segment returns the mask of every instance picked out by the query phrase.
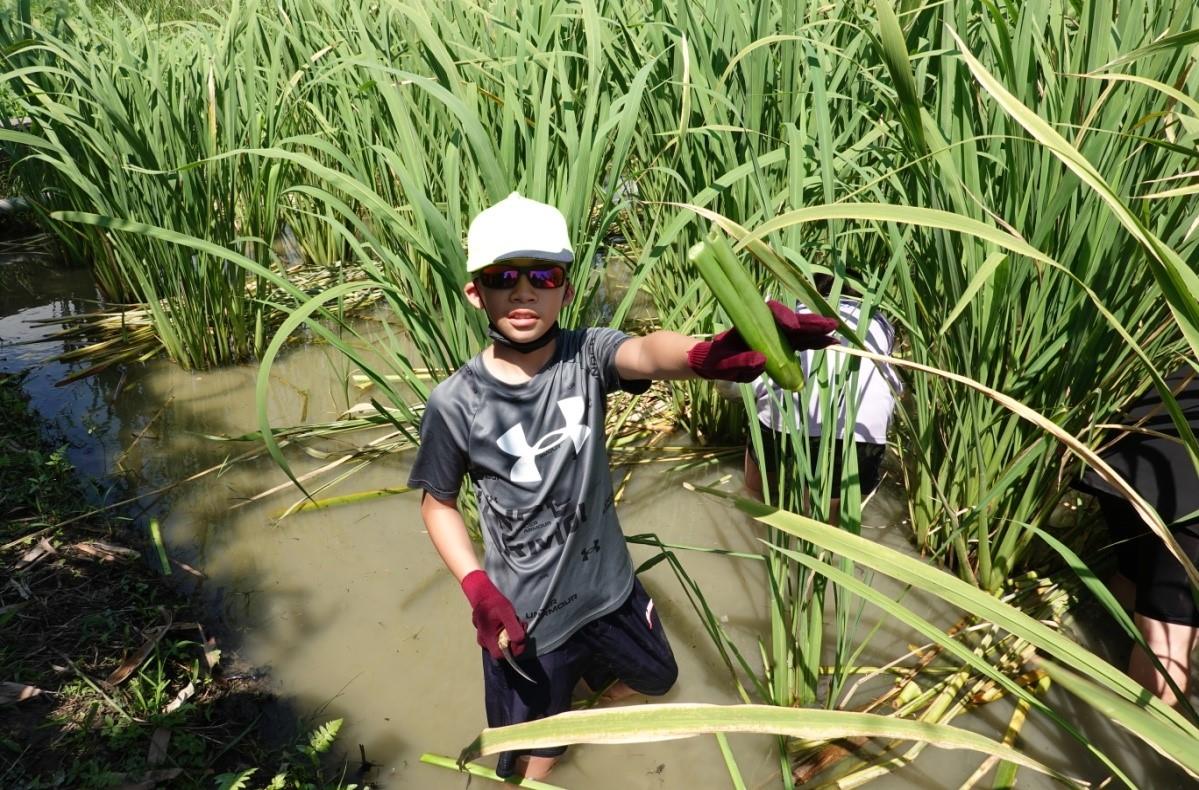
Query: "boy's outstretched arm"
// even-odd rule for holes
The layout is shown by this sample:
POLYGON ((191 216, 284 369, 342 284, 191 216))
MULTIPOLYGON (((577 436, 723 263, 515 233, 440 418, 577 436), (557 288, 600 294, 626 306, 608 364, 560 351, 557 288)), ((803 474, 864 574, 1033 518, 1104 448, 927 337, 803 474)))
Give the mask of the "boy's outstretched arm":
POLYGON ((701 341, 696 338, 663 329, 644 336, 631 337, 616 349, 615 364, 621 378, 627 380, 650 379, 658 380, 667 379, 671 380, 695 378, 697 374, 688 364, 688 352, 701 341))
MULTIPOLYGON (((721 332, 707 341, 664 330, 627 340, 618 347, 615 357, 616 370, 622 379, 678 379, 701 378, 745 382, 753 381, 764 371, 766 358, 763 354, 750 348, 735 328, 721 332)), ((836 320, 822 316, 798 313, 775 301, 769 301, 768 305, 781 333, 795 350, 822 348, 838 341, 829 334, 838 326, 836 320)))

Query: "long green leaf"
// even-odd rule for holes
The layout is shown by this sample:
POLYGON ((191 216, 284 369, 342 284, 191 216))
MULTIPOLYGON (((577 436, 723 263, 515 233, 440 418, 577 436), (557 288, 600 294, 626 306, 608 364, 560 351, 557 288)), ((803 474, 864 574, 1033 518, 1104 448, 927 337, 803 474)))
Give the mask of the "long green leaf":
POLYGON ((1016 236, 974 219, 943 210, 873 203, 843 203, 810 207, 783 214, 757 227, 746 237, 741 239, 738 246, 744 246, 780 230, 800 223, 838 219, 886 222, 916 225, 961 233, 987 241, 1015 253, 1043 262, 1052 262, 1051 258, 1016 236))
MULTIPOLYGON (((990 679, 1025 704, 1036 709, 1078 742, 1131 787, 1132 782, 1108 756, 1101 751, 1063 715, 1059 714, 1034 693, 1017 683, 1000 669, 918 614, 849 574, 815 557, 788 549, 763 541, 784 556, 824 576, 842 588, 876 606, 892 619, 914 630, 984 676, 990 679)), ((701 489, 713 494, 713 489, 701 489)))
POLYGON ((1133 214, 1089 161, 1073 146, 1047 123, 1019 101, 973 56, 957 34, 953 33, 962 55, 976 79, 996 100, 1005 111, 1055 156, 1098 194, 1124 228, 1146 248, 1151 270, 1179 326, 1190 345, 1192 354, 1199 360, 1199 275, 1184 262, 1179 255, 1160 240, 1133 214))
POLYGON ((1107 662, 1053 629, 1004 603, 988 593, 922 561, 858 536, 831 527, 797 514, 774 510, 754 501, 737 498, 735 504, 761 522, 917 588, 933 594, 951 604, 996 624, 1034 645, 1039 649, 1101 681, 1124 698, 1145 708, 1157 720, 1181 730, 1199 742, 1199 731, 1176 711, 1148 694, 1140 686, 1107 662))
POLYGON ((732 732, 785 735, 793 738, 822 740, 852 737, 865 737, 921 741, 941 748, 973 750, 999 756, 1025 767, 1069 781, 1061 775, 1029 756, 975 733, 955 727, 901 719, 874 714, 814 709, 799 709, 760 705, 652 704, 615 709, 574 711, 526 723, 484 730, 461 754, 460 763, 485 755, 516 749, 528 749, 580 743, 625 743, 677 739, 703 734, 732 732))
POLYGON ((962 384, 999 403, 1007 409, 1052 435, 1093 468, 1109 484, 1116 489, 1130 502, 1150 528, 1163 542, 1182 566, 1193 584, 1199 588, 1199 571, 1156 512, 1136 490, 1085 444, 1050 420, 1015 399, 965 376, 907 360, 898 359, 844 346, 834 346, 826 350, 832 353, 842 353, 869 359, 882 363, 924 372, 962 384))
POLYGON ((1143 708, 1086 677, 1075 673, 1049 660, 1042 660, 1041 665, 1051 679, 1124 728, 1147 742, 1161 754, 1182 767, 1194 778, 1199 779, 1199 741, 1194 734, 1164 725, 1143 708))

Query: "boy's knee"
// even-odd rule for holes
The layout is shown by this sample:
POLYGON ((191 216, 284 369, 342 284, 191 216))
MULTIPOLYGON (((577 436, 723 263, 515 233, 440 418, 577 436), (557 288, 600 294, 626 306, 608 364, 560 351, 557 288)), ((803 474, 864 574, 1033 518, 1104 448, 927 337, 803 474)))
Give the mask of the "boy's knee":
POLYGON ((677 682, 678 676, 678 667, 673 655, 663 658, 662 665, 652 678, 647 679, 644 683, 644 688, 635 688, 640 693, 650 696, 661 696, 669 692, 677 682))
MULTIPOLYGON (((1138 613, 1135 617, 1136 625, 1141 632, 1150 650, 1184 694, 1190 689, 1191 655, 1199 640, 1199 627, 1159 620, 1138 613)), ((1148 653, 1135 645, 1129 663, 1129 675, 1144 687, 1168 705, 1176 706, 1179 701, 1165 676, 1161 674, 1148 653)))
POLYGON ((516 774, 524 778, 538 781, 545 780, 556 765, 559 759, 558 757, 552 757, 530 756, 526 755, 517 759, 516 774))
POLYGON ((667 670, 664 676, 665 686, 663 690, 656 697, 666 693, 674 686, 677 681, 679 672, 677 664, 672 655, 667 670))

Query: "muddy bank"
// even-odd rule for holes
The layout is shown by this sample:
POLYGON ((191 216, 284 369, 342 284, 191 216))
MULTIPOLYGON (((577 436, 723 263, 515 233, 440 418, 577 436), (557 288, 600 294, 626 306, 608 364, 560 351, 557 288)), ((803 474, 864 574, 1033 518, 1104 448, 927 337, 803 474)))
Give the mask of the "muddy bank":
POLYGON ((211 787, 219 775, 257 767, 259 775, 272 776, 290 761, 289 777, 317 780, 311 764, 296 763, 293 744, 303 722, 272 693, 267 679, 240 664, 234 654, 222 651, 221 630, 199 604, 200 572, 176 560, 162 563, 153 544, 128 516, 94 512, 62 445, 31 412, 17 375, 0 374, 0 613, 0 782, 6 787, 211 787))

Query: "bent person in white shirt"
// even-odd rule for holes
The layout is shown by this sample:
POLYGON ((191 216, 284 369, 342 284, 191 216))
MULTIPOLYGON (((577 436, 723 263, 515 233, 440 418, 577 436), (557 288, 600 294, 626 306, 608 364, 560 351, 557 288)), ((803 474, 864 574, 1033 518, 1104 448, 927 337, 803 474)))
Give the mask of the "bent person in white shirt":
MULTIPOLYGON (((783 409, 786 393, 765 374, 752 383, 758 411, 769 491, 777 491, 779 471, 783 464, 795 463, 796 449, 786 434, 785 411, 793 414, 798 432, 808 435, 808 458, 817 458, 822 435, 835 428, 837 440, 844 439, 849 412, 844 393, 832 393, 832 402, 836 411, 835 420, 826 420, 821 407, 825 399, 813 371, 816 351, 801 352, 801 362, 807 384, 802 392, 791 393, 791 409, 783 409)), ((902 385, 893 368, 860 358, 856 379, 852 434, 857 461, 859 485, 863 498, 873 492, 881 480, 880 468, 885 451, 890 419, 902 385)), ((863 327, 861 299, 846 295, 839 299, 837 309, 842 320, 862 335, 867 350, 880 355, 891 355, 895 342, 895 329, 876 309, 863 327)), ((755 496, 763 498, 761 467, 752 441, 747 441, 744 465, 745 486, 755 496)), ((837 494, 831 498, 830 521, 837 524, 842 476, 841 450, 835 446, 831 482, 837 494)), ((854 376, 846 371, 834 372, 852 361, 845 355, 825 354, 825 365, 830 381, 852 383, 854 376)), ((832 283, 830 276, 817 277, 817 286, 827 294, 832 283)), ((797 312, 811 312, 804 304, 797 304, 797 312)), ((848 345, 848 340, 838 337, 840 345, 848 345)))

